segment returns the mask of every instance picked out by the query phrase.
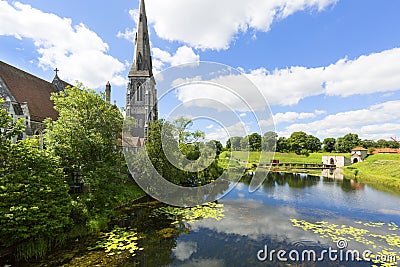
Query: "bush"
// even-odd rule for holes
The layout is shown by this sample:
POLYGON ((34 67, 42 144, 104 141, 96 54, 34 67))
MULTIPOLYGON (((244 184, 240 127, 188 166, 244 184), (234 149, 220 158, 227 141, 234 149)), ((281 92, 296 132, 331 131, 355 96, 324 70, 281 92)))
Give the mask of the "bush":
POLYGON ((53 237, 58 235, 62 236, 71 221, 69 217, 71 209, 71 199, 68 193, 69 188, 65 182, 63 172, 59 167, 57 159, 48 154, 46 151, 38 149, 38 140, 27 140, 14 144, 0 148, 0 200, 0 225, 2 226, 0 232, 0 246, 7 247, 16 246, 18 251, 25 251, 27 254, 20 252, 19 256, 24 258, 43 255, 44 251, 50 248, 50 242, 55 241, 53 237), (18 247, 29 247, 30 251, 19 249, 18 247))

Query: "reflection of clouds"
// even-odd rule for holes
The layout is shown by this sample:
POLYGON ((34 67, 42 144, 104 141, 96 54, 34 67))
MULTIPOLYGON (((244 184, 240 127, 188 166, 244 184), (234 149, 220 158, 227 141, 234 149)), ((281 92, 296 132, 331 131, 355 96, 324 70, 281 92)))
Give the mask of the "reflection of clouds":
MULTIPOLYGON (((191 224, 192 231, 200 231, 201 227, 214 231, 219 234, 232 234, 246 237, 260 242, 260 249, 264 245, 261 240, 266 238, 286 243, 293 243, 299 241, 309 241, 324 247, 332 246, 333 250, 337 248, 335 243, 329 238, 324 238, 312 231, 306 231, 293 225, 289 219, 294 218, 301 219, 303 217, 296 209, 287 206, 275 207, 269 206, 259 201, 251 199, 237 199, 235 200, 225 200, 221 201, 224 205, 224 212, 225 216, 222 220, 217 222, 212 219, 205 219, 191 224)), ((339 226, 345 225, 354 227, 360 229, 367 229, 372 233, 382 235, 392 234, 387 232, 387 228, 372 228, 357 224, 351 219, 320 210, 306 209, 307 213, 312 217, 316 214, 322 215, 323 214, 329 224, 335 224, 339 226)), ((361 252, 368 249, 374 251, 371 246, 350 239, 348 249, 356 249, 361 252)), ((366 235, 365 238, 374 240, 378 250, 387 247, 384 241, 375 239, 366 235)))
POLYGON ((190 258, 190 257, 193 253, 197 252, 197 243, 195 242, 187 242, 179 241, 178 240, 177 245, 172 251, 177 259, 181 261, 184 261, 190 258))
POLYGON ((378 212, 389 215, 396 215, 400 216, 400 211, 396 210, 388 209, 379 209, 378 212))
POLYGON ((180 264, 175 265, 173 266, 186 267, 205 267, 203 266, 212 267, 222 267, 226 266, 223 259, 193 259, 193 260, 180 264))
POLYGON ((280 241, 288 242, 302 240, 313 240, 323 242, 320 238, 315 239, 316 236, 311 233, 304 232, 303 230, 295 228, 290 221, 291 218, 299 218, 299 215, 295 209, 290 207, 274 207, 263 204, 262 201, 258 201, 250 199, 239 199, 235 200, 224 200, 220 201, 224 204, 224 212, 225 216, 221 221, 215 222, 215 220, 209 219, 199 221, 192 224, 192 230, 197 231, 201 228, 206 228, 214 231, 220 233, 241 235, 256 240, 258 240, 266 236, 272 236, 280 241))

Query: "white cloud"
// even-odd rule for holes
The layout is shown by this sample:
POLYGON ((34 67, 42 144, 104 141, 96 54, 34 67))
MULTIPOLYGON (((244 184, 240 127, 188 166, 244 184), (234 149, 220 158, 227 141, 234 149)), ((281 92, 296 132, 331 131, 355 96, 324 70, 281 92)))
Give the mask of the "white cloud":
POLYGON ((284 0, 280 1, 260 0, 235 1, 227 0, 194 0, 190 1, 184 0, 149 0, 146 2, 149 22, 154 25, 154 28, 158 36, 166 40, 183 42, 192 47, 204 49, 227 49, 238 33, 252 30, 266 32, 270 30, 271 25, 274 21, 286 18, 296 12, 308 9, 315 9, 320 11, 335 3, 338 0, 284 0))
POLYGON ((0 19, 1 23, 0 32, 0 36, 12 36, 18 39, 32 39, 39 55, 38 61, 40 66, 44 69, 58 67, 62 78, 70 82, 74 82, 78 80, 90 87, 103 87, 108 80, 113 84, 117 85, 121 85, 125 84, 125 80, 121 74, 127 67, 118 60, 107 53, 109 48, 107 44, 94 32, 89 29, 83 24, 72 25, 72 20, 67 18, 62 18, 54 14, 44 12, 28 5, 17 2, 10 4, 6 1, 0 1, 0 19))
POLYGON ((300 113, 294 112, 278 113, 274 115, 274 120, 276 124, 287 122, 293 122, 297 120, 301 120, 314 118, 327 112, 320 110, 315 110, 314 112, 310 113, 306 113, 304 112, 300 113))
POLYGON ((122 38, 127 40, 130 42, 135 43, 135 37, 137 30, 137 23, 139 19, 139 10, 137 9, 133 9, 135 10, 129 10, 129 14, 132 20, 133 20, 135 24, 135 28, 126 28, 124 32, 119 31, 117 34, 118 39, 119 38, 122 38))
POLYGON ((124 32, 120 32, 120 31, 117 33, 117 37, 120 38, 126 39, 127 40, 133 43, 135 43, 135 41, 136 29, 132 29, 126 28, 124 32))
POLYGON ((246 117, 248 115, 246 113, 242 113, 238 116, 242 117, 246 117))
POLYGON ((227 140, 231 137, 238 136, 246 136, 251 133, 250 132, 250 127, 243 122, 238 122, 230 126, 223 128, 220 127, 215 129, 215 131, 211 133, 207 133, 206 135, 206 139, 209 140, 217 140, 221 142, 223 144, 225 144, 227 140))
MULTIPOLYGON (((312 96, 322 95, 347 97, 353 95, 364 94, 368 94, 380 92, 391 92, 400 90, 400 48, 393 48, 393 49, 360 57, 354 60, 342 59, 326 67, 311 68, 296 66, 285 69, 281 69, 270 72, 263 68, 250 71, 246 75, 255 85, 264 96, 270 105, 275 105, 288 106, 297 104, 300 100, 312 96)), ((250 106, 255 110, 261 110, 266 107, 260 99, 259 94, 249 94, 249 80, 243 79, 243 75, 229 75, 216 78, 209 81, 215 84, 223 84, 233 90, 239 95, 243 97, 250 106)), ((179 92, 179 99, 184 102, 187 100, 205 96, 215 99, 219 99, 220 95, 218 91, 213 89, 201 91, 194 87, 193 88, 179 92)), ((233 107, 237 110, 244 111, 248 111, 248 106, 243 105, 243 100, 233 95, 229 96, 225 96, 223 100, 226 106, 233 107)))
POLYGON ((369 108, 338 113, 333 115, 329 115, 322 119, 310 123, 300 124, 293 124, 287 127, 283 133, 280 133, 284 136, 296 131, 303 131, 311 133, 321 138, 330 137, 339 137, 351 132, 359 134, 360 137, 364 139, 388 139, 400 131, 400 123, 392 123, 400 120, 400 100, 395 101, 390 101, 370 106, 369 108))
POLYGON ((207 126, 206 129, 210 129, 214 128, 214 125, 211 124, 207 126))
POLYGON ((154 48, 152 49, 153 55, 153 65, 155 69, 160 70, 166 67, 166 65, 169 66, 177 66, 182 64, 189 63, 199 62, 200 60, 200 56, 194 52, 192 48, 185 46, 181 46, 176 50, 175 54, 172 55, 166 51, 162 50, 158 48, 154 48))

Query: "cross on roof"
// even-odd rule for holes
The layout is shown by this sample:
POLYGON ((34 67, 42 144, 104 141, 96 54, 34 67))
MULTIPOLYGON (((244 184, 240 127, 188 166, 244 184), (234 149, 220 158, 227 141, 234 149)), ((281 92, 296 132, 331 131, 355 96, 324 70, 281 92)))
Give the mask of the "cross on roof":
POLYGON ((56 72, 56 76, 58 74, 59 70, 57 67, 53 70, 56 72))

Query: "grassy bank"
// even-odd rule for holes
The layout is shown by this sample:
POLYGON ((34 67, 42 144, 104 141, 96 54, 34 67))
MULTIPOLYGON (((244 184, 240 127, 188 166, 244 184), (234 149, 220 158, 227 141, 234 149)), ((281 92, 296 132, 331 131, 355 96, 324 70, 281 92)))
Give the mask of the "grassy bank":
POLYGON ((380 154, 370 156, 363 162, 351 165, 344 168, 344 172, 345 176, 350 177, 356 177, 359 181, 367 183, 380 185, 398 190, 400 189, 400 155, 396 154, 380 154))
MULTIPOLYGON (((312 153, 308 156, 302 155, 298 155, 294 153, 275 153, 274 159, 278 160, 283 163, 285 162, 308 163, 313 163, 318 164, 322 162, 322 156, 328 155, 331 156, 345 156, 350 158, 350 153, 312 153)), ((249 153, 241 151, 233 151, 232 154, 233 158, 241 162, 247 162, 247 161, 251 164, 253 163, 258 164, 258 162, 269 162, 271 158, 271 154, 260 155, 260 152, 251 152, 249 153)), ((220 156, 220 160, 226 159, 230 152, 223 152, 220 156)))

